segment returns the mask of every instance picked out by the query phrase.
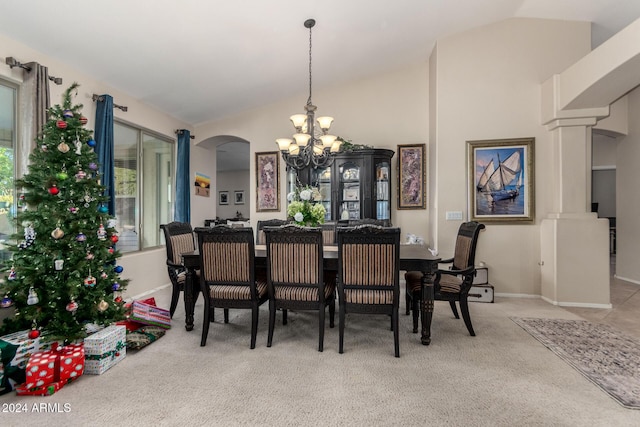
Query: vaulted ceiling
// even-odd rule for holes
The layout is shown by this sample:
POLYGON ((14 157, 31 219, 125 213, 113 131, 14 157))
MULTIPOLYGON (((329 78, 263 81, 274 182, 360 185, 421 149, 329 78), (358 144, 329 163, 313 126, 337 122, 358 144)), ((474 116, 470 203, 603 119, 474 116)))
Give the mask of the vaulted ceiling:
MULTIPOLYGON (((10 0, 3 3, 0 15, 0 33, 90 75, 95 79, 192 125, 227 116, 290 96, 306 94, 308 82, 308 31, 302 24, 309 17, 317 20, 313 32, 313 78, 314 92, 332 84, 348 82, 415 63, 427 61, 437 39, 469 29, 513 17, 531 17, 592 22, 593 46, 598 45, 640 16, 640 1, 632 0, 272 0, 180 0, 128 0, 90 1, 10 0)), ((26 63, 33 58, 16 58, 26 63)), ((49 73, 58 76, 54 66, 49 73)))

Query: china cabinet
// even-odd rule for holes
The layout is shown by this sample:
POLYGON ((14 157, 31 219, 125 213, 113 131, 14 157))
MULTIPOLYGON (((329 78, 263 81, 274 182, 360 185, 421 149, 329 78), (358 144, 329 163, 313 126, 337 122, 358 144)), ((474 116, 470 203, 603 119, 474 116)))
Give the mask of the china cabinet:
POLYGON ((333 164, 326 168, 315 169, 310 167, 297 171, 290 171, 288 175, 289 181, 289 191, 296 185, 310 185, 318 188, 322 199, 318 202, 325 206, 326 212, 325 221, 351 220, 369 218, 391 220, 391 187, 390 183, 391 161, 394 151, 386 149, 362 149, 337 154, 333 164))

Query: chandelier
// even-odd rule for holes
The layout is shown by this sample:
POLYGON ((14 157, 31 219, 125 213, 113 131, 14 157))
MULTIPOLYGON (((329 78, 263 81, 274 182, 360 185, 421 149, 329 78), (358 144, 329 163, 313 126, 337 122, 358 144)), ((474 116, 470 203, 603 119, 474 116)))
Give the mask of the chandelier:
POLYGON ((296 132, 292 138, 280 138, 275 140, 288 167, 298 170, 302 169, 310 165, 314 168, 323 168, 331 165, 336 153, 340 151, 341 141, 335 136, 327 134, 334 118, 326 116, 316 118, 318 127, 315 126, 315 112, 317 108, 312 102, 312 28, 315 24, 315 19, 309 19, 304 22, 304 26, 309 29, 309 96, 305 108, 306 114, 296 114, 290 117, 296 132))

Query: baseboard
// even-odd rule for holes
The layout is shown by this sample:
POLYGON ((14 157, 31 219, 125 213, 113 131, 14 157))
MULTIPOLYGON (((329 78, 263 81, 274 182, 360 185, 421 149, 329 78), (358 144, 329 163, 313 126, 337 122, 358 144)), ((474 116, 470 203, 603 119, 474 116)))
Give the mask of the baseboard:
POLYGON ((168 283, 146 291, 142 293, 126 299, 127 303, 128 302, 135 300, 143 299, 148 295, 171 286, 173 285, 170 283, 168 283))
POLYGON ((607 309, 611 309, 613 304, 603 304, 585 303, 563 302, 554 301, 546 297, 542 296, 541 298, 548 303, 556 306, 565 307, 575 307, 586 308, 607 309))
POLYGON ((519 298, 525 298, 538 299, 542 297, 540 295, 530 294, 509 293, 508 293, 496 293, 495 296, 498 297, 519 298))
POLYGON ((635 280, 627 278, 617 275, 613 274, 615 279, 627 282, 638 285, 640 285, 640 281, 635 280))

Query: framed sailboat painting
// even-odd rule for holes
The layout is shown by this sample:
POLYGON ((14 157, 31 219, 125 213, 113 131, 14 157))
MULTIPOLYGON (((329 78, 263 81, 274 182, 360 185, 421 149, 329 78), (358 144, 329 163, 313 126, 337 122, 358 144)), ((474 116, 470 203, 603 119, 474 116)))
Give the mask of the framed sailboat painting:
POLYGON ((535 138, 519 138, 514 139, 467 141, 469 172, 468 170, 469 184, 469 204, 470 220, 482 222, 533 222, 535 213, 534 202, 534 148, 535 138))

